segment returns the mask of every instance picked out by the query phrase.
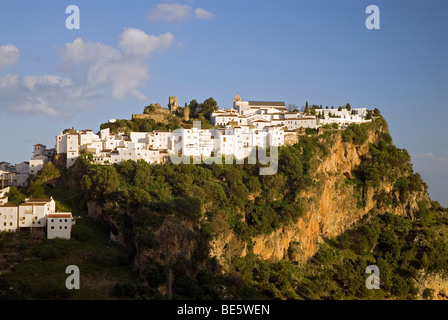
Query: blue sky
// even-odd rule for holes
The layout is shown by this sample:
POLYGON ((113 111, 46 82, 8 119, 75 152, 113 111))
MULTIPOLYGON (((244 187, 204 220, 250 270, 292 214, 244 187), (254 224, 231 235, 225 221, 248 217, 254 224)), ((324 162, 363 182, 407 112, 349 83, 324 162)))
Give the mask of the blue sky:
POLYGON ((221 107, 230 107, 237 92, 246 100, 279 100, 303 106, 305 101, 326 106, 352 105, 357 107, 378 108, 387 119, 395 145, 410 152, 415 169, 428 184, 431 197, 447 207, 448 173, 448 43, 447 28, 448 5, 447 1, 379 0, 261 0, 121 1, 1 0, 0 5, 0 160, 16 163, 30 159, 33 144, 40 143, 53 147, 55 135, 66 128, 98 130, 100 124, 111 118, 130 118, 132 113, 140 113, 145 105, 156 102, 166 105, 170 95, 178 96, 181 103, 213 97, 221 107), (380 30, 368 30, 365 26, 367 6, 374 4, 380 8, 380 30), (67 30, 65 8, 73 4, 80 8, 80 30, 67 30))

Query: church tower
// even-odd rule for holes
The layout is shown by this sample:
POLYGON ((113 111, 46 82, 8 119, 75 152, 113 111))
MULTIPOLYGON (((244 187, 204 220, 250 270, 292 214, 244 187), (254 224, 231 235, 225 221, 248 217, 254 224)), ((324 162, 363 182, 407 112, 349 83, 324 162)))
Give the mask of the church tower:
POLYGON ((240 96, 238 95, 240 94, 237 94, 234 99, 233 107, 236 108, 242 100, 240 96))

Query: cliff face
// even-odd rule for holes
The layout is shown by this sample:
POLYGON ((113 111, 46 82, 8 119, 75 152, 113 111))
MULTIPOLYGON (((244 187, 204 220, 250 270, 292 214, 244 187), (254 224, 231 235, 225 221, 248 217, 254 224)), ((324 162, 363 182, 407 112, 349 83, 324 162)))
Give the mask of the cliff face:
MULTIPOLYGON (((356 169, 369 154, 369 143, 376 143, 378 138, 378 132, 370 131, 366 142, 361 145, 343 142, 340 134, 333 135, 334 141, 328 156, 322 159, 316 159, 316 167, 313 179, 317 182, 317 187, 301 192, 300 199, 304 206, 304 214, 297 223, 285 226, 267 235, 263 235, 253 238, 253 253, 265 259, 282 259, 286 258, 300 262, 304 262, 316 253, 321 242, 326 238, 331 238, 339 235, 356 223, 371 210, 375 209, 380 213, 387 210, 392 213, 402 215, 412 215, 418 208, 418 201, 428 199, 426 192, 416 192, 393 208, 384 208, 378 207, 374 196, 378 191, 383 190, 391 197, 397 197, 391 183, 384 181, 378 189, 368 188, 364 200, 364 206, 359 206, 354 195, 356 193, 355 186, 348 184, 347 179, 352 179, 352 170, 356 169)), ((223 234, 218 234, 215 240, 211 244, 210 254, 225 264, 226 259, 235 254, 245 256, 248 251, 247 245, 238 243, 237 248, 230 252, 224 248, 230 243, 238 241, 233 233, 229 231, 223 234)))
MULTIPOLYGON (((185 188, 185 193, 190 198, 182 205, 189 207, 183 210, 191 214, 192 208, 187 205, 194 197, 196 191, 205 193, 200 196, 204 199, 195 216, 176 213, 177 207, 174 211, 151 209, 146 213, 153 218, 144 227, 138 224, 138 207, 123 209, 118 208, 118 215, 104 214, 102 207, 92 201, 87 204, 90 216, 108 222, 111 230, 111 238, 124 245, 132 245, 135 250, 134 265, 139 272, 143 282, 150 281, 155 264, 169 268, 176 265, 190 265, 192 278, 200 270, 216 266, 209 258, 216 259, 218 267, 212 271, 220 271, 224 274, 233 270, 232 260, 236 257, 244 257, 252 253, 264 260, 288 260, 303 265, 317 252, 324 241, 338 236, 362 221, 367 221, 376 214, 390 213, 413 218, 419 209, 419 203, 430 201, 424 188, 412 187, 403 194, 397 183, 397 179, 408 181, 412 173, 410 167, 401 167, 391 160, 384 172, 394 172, 391 176, 381 176, 378 183, 368 183, 360 180, 359 170, 363 165, 371 169, 378 159, 374 157, 372 145, 379 146, 388 133, 386 127, 369 127, 363 143, 356 143, 344 136, 344 131, 333 131, 313 137, 308 146, 322 148, 321 152, 316 152, 302 162, 309 168, 307 172, 310 183, 305 185, 289 198, 290 202, 296 201, 303 210, 299 218, 287 223, 277 224, 273 231, 266 235, 264 228, 261 232, 244 233, 244 229, 238 229, 239 233, 234 231, 235 219, 239 219, 247 226, 248 216, 244 216, 245 206, 228 208, 223 207, 209 215, 208 201, 214 201, 215 189, 185 188), (123 215, 130 219, 132 223, 122 221, 123 215), (247 234, 259 234, 248 238, 247 234), (213 196, 205 196, 209 191, 213 196)), ((425 289, 433 287, 435 295, 440 298, 446 297, 446 287, 437 284, 437 279, 429 275, 419 279, 422 283, 421 298, 425 289)), ((244 179, 230 176, 228 181, 217 176, 207 178, 207 182, 218 180, 222 184, 230 184, 231 178, 240 182, 244 179)), ((256 191, 248 196, 248 202, 256 203, 263 191, 256 191)), ((270 205, 272 199, 267 199, 264 204, 270 205)), ((395 147, 390 144, 392 151, 385 150, 392 153, 395 147)), ((238 192, 232 191, 234 197, 238 192)), ((400 161, 406 161, 404 156, 400 161)), ((164 206, 170 206, 168 201, 164 206)))

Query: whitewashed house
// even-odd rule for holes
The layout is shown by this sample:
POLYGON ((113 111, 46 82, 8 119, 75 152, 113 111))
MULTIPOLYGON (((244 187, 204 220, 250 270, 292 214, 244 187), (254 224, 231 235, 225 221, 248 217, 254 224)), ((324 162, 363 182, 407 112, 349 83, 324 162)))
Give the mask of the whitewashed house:
POLYGON ((62 133, 56 137, 56 154, 66 154, 67 156, 66 167, 68 168, 72 166, 80 155, 79 150, 79 138, 78 133, 71 131, 67 133, 62 133))
POLYGON ((49 213, 47 220, 47 238, 50 239, 60 238, 65 239, 71 239, 71 232, 73 224, 75 223, 72 217, 72 213, 49 213))
POLYGON ((7 188, 0 189, 0 206, 4 205, 8 203, 8 198, 7 194, 9 193, 10 189, 10 187, 5 187, 7 188))
MULTIPOLYGON (((75 223, 71 213, 60 213, 56 212, 55 202, 52 197, 49 199, 25 199, 25 202, 19 205, 9 204, 7 203, 0 206, 0 232, 15 232, 21 228, 43 228, 47 227, 47 236, 49 239, 60 238, 70 239, 72 227, 75 223)), ((0 192, 5 192, 7 191, 3 188, 0 192)))
POLYGON ((29 160, 29 174, 32 175, 36 175, 44 166, 49 160, 48 157, 45 156, 41 154, 35 156, 29 160))
POLYGON ((26 186, 28 183, 28 179, 30 175, 30 166, 29 162, 22 162, 20 163, 15 165, 15 169, 17 178, 17 182, 16 186, 26 186))
POLYGON ((19 222, 18 226, 21 228, 37 228, 46 226, 46 219, 48 214, 55 212, 55 201, 51 198, 49 199, 25 199, 25 202, 19 205, 19 209, 18 216, 19 222))
POLYGON ((312 128, 314 129, 318 127, 318 125, 316 117, 310 117, 308 116, 306 117, 288 118, 284 120, 284 125, 287 131, 288 130, 296 130, 302 128, 312 128))
POLYGON ((2 189, 9 186, 16 186, 17 184, 17 175, 15 172, 11 172, 2 170, 0 170, 0 188, 2 188, 2 189))
POLYGON ((9 204, 5 204, 1 206, 0 207, 0 232, 15 232, 18 228, 18 206, 16 205, 9 204))

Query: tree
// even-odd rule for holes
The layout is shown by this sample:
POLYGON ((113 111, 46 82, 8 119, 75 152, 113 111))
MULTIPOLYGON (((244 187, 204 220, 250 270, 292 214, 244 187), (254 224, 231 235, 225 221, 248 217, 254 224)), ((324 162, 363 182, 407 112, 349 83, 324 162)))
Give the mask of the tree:
POLYGON ((348 102, 346 105, 347 112, 348 111, 352 110, 351 109, 351 106, 348 102))
POLYGON ((157 110, 156 109, 156 108, 154 104, 150 104, 150 105, 145 107, 144 110, 143 114, 144 113, 145 114, 149 114, 157 110))
POLYGON ((298 108, 296 104, 288 104, 288 111, 291 112, 297 112, 298 110, 298 108))
POLYGON ((118 175, 115 167, 109 166, 96 166, 90 170, 88 174, 83 177, 83 183, 84 187, 89 191, 92 198, 95 199, 102 199, 116 191, 120 183, 118 175))
POLYGON ((217 102, 211 97, 207 99, 202 103, 201 103, 199 107, 200 111, 206 119, 210 119, 210 115, 218 109, 217 104, 217 102))
POLYGON ((340 106, 338 109, 338 111, 342 111, 342 107, 340 106))
POLYGON ((26 195, 21 192, 17 187, 11 185, 10 190, 7 195, 8 195, 8 200, 10 203, 19 204, 25 201, 26 195))
POLYGON ((307 100, 303 111, 306 115, 309 111, 309 107, 308 102, 307 100))
POLYGON ((373 112, 375 117, 382 115, 380 114, 380 110, 377 108, 375 108, 373 112))
POLYGON ((197 102, 198 101, 194 99, 190 101, 189 105, 190 113, 190 117, 195 118, 199 117, 198 116, 199 110, 199 103, 197 102))

